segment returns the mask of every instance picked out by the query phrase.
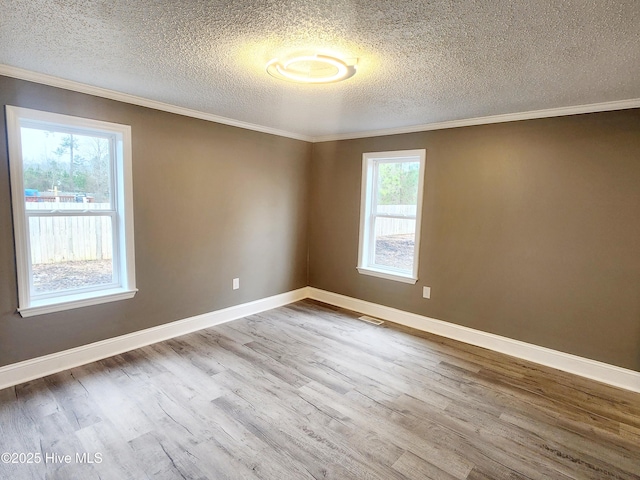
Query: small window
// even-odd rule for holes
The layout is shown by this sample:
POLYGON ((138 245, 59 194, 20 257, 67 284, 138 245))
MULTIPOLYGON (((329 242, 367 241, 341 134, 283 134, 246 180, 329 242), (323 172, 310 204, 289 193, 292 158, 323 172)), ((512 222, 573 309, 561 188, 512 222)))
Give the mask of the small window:
POLYGON ((415 284, 417 280, 421 213, 425 158, 425 149, 389 152, 367 153, 363 154, 363 169, 358 269, 359 273, 415 284))
POLYGON ((135 291, 131 162, 131 135, 129 126, 15 107, 6 106, 19 299, 19 312, 24 317, 134 297, 135 291))

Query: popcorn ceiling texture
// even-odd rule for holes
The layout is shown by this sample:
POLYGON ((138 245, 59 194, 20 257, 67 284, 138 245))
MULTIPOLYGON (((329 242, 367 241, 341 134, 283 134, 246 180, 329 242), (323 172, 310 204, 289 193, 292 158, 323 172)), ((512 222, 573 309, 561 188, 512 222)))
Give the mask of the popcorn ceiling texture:
POLYGON ((222 1, 200 0, 0 0, 0 63, 60 77, 234 119, 304 135, 317 136, 375 130, 492 115, 628 99, 640 97, 640 1, 582 0, 445 0, 424 1, 408 0, 289 0, 222 1), (348 81, 326 85, 299 85, 274 79, 265 72, 265 65, 271 58, 312 49, 358 60, 358 73, 348 81))

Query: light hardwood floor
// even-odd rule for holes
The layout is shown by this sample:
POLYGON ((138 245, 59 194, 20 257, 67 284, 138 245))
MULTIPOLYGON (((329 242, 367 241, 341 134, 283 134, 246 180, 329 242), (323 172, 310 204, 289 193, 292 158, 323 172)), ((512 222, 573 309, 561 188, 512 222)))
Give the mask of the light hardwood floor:
POLYGON ((43 463, 0 465, 0 479, 255 479, 519 479, 640 479, 640 395, 621 390, 489 351, 390 324, 375 326, 356 320, 356 314, 307 300, 0 391, 0 452, 41 454, 43 463), (64 455, 72 456, 69 465, 62 460, 64 455), (101 463, 87 463, 82 454, 93 460, 101 463))

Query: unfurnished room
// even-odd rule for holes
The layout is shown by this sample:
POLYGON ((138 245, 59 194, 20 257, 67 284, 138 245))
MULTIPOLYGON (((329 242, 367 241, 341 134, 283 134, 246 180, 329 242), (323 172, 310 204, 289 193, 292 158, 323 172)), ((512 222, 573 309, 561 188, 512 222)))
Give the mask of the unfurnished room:
POLYGON ((640 3, 636 0, 490 0, 304 1, 0 0, 0 479, 433 480, 640 479, 640 3))

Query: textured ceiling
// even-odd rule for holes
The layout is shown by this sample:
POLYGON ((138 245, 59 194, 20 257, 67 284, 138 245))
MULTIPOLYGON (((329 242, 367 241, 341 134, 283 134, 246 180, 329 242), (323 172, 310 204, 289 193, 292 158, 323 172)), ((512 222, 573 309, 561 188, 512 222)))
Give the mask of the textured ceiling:
POLYGON ((436 0, 432 1, 400 0, 290 0, 222 1, 200 0, 0 0, 0 63, 241 121, 307 136, 320 136, 393 128, 501 114, 640 98, 640 1, 576 0, 436 0), (274 79, 265 72, 265 64, 274 57, 311 49, 358 60, 358 74, 344 82, 325 85, 299 85, 274 79))

